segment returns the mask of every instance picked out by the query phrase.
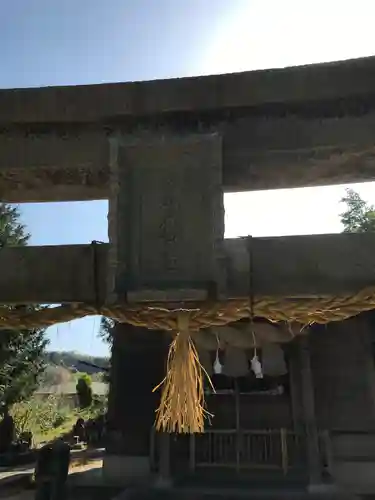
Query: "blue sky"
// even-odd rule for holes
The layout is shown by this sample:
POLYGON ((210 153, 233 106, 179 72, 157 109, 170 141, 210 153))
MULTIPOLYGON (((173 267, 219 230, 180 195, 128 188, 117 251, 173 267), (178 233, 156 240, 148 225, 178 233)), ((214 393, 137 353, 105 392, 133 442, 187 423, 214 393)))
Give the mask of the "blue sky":
MULTIPOLYGON (((370 0, 358 0, 354 3, 331 0, 321 1, 271 0, 111 0, 3 0, 0 4, 0 88, 85 84, 163 78, 267 68, 356 57, 375 54, 375 37, 372 23, 375 16, 375 4, 370 0)), ((226 196, 226 235, 232 237, 245 234, 264 235, 299 234, 340 231, 339 216, 339 201, 344 191, 343 186, 318 190, 299 190, 226 196)), ((36 204, 22 206, 23 217, 32 235, 32 244, 88 243, 93 239, 107 241, 107 202, 36 204)), ((85 319, 49 329, 52 349, 69 349, 96 354, 106 354, 106 346, 96 337, 99 319, 85 319)), ((367 200, 375 202, 375 187, 371 184, 358 189, 367 200)))

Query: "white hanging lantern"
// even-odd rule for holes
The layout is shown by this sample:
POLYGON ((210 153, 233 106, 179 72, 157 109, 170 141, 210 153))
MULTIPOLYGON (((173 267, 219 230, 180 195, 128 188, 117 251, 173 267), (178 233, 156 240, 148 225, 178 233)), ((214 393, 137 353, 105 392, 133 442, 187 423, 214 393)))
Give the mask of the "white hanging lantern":
POLYGON ((218 335, 216 333, 217 347, 216 352, 216 356, 213 367, 215 375, 216 374, 221 374, 223 370, 223 367, 221 363, 220 362, 219 356, 220 342, 218 335))
POLYGON ((252 359, 251 360, 251 368, 254 373, 256 378, 259 379, 263 379, 263 375, 262 366, 258 358, 257 353, 257 345, 256 338, 254 330, 254 325, 251 321, 251 325, 252 329, 251 330, 253 338, 254 348, 254 354, 252 359))
POLYGON ((257 379, 262 379, 263 377, 262 365, 261 364, 258 358, 256 351, 255 352, 253 357, 251 360, 251 367, 257 379))
POLYGON ((213 367, 215 375, 216 374, 221 374, 223 369, 223 367, 220 362, 218 352, 217 350, 216 354, 216 358, 213 367))

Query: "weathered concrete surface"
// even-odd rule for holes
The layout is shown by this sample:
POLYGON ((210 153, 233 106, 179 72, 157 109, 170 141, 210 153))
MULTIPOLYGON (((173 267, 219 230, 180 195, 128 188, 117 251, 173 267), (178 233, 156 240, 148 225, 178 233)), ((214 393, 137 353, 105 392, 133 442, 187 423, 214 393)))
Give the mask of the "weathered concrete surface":
MULTIPOLYGON (((249 297, 250 293, 249 273, 251 259, 253 264, 253 291, 255 295, 290 296, 310 296, 356 292, 375 283, 375 234, 345 234, 260 238, 244 238, 224 240, 222 265, 226 276, 226 288, 228 297, 249 297), (251 257, 249 250, 252 246, 251 257)), ((106 296, 106 282, 108 243, 99 245, 76 245, 15 248, 3 248, 0 253, 0 303, 40 303, 87 302, 103 304, 106 296)))
POLYGON ((232 74, 140 82, 63 87, 49 87, 41 89, 20 89, 2 90, 0 94, 1 124, 40 123, 50 122, 57 123, 104 121, 111 117, 142 116, 174 112, 207 111, 258 106, 263 104, 338 99, 374 92, 375 84, 375 57, 361 59, 288 68, 256 71, 232 74))
MULTIPOLYGON (((246 111, 245 116, 228 115, 204 118, 194 118, 189 124, 189 116, 182 125, 168 115, 161 119, 162 124, 144 123, 148 138, 152 135, 167 137, 183 131, 187 133, 218 132, 222 138, 223 187, 226 192, 326 185, 338 183, 368 181, 375 177, 375 149, 373 143, 375 131, 375 114, 369 110, 360 116, 340 116, 338 111, 327 117, 323 114, 315 116, 304 116, 286 109, 282 118, 265 112, 253 117, 251 111, 246 111)), ((130 125, 118 123, 82 125, 78 126, 46 124, 44 130, 29 128, 8 129, 0 133, 0 193, 3 200, 9 202, 64 201, 103 199, 109 198, 109 172, 108 135, 118 132, 135 134, 140 133, 143 124, 137 123, 130 125)))
POLYGON ((3 248, 0 253, 0 297, 5 300, 4 304, 9 303, 28 303, 53 304, 76 301, 103 303, 104 299, 106 274, 106 261, 108 245, 97 245, 94 250, 94 245, 62 245, 60 246, 48 246, 17 248, 3 248), (97 273, 95 269, 95 252, 97 252, 97 273))
POLYGON ((125 295, 132 302, 152 300, 156 301, 207 300, 209 284, 216 292, 219 288, 219 260, 222 256, 222 249, 224 238, 224 207, 222 186, 221 149, 221 138, 216 134, 201 134, 184 137, 176 137, 170 142, 162 140, 139 141, 131 137, 121 137, 113 143, 115 157, 111 164, 111 192, 108 215, 110 248, 109 255, 109 302, 122 300, 125 295))
POLYGON ((0 195, 2 200, 12 202, 55 201, 71 201, 83 199, 101 199, 107 197, 108 183, 108 152, 109 146, 105 133, 100 130, 86 130, 81 132, 73 131, 68 131, 59 134, 54 132, 46 134, 24 132, 0 133, 0 195))
POLYGON ((117 84, 0 91, 0 195, 2 200, 10 202, 106 199, 109 195, 108 181, 109 175, 108 136, 119 132, 148 138, 152 136, 168 139, 169 135, 218 132, 222 138, 223 187, 225 191, 236 191, 314 186, 348 182, 358 182, 375 179, 375 153, 373 141, 375 129, 375 57, 352 61, 227 75, 159 81, 117 84))

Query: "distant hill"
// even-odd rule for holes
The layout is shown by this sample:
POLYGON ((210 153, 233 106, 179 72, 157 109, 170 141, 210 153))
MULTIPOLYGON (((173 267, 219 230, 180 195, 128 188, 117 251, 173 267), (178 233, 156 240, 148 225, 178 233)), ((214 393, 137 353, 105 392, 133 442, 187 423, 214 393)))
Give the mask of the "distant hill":
POLYGON ((93 383, 100 383, 107 380, 109 365, 109 358, 105 357, 98 357, 85 355, 75 352, 64 352, 51 351, 46 353, 45 357, 47 366, 40 378, 39 385, 40 388, 70 384, 76 385, 76 373, 86 373, 91 376, 93 383))
POLYGON ((46 360, 48 365, 60 366, 74 372, 76 371, 81 372, 85 372, 91 375, 97 373, 105 371, 109 368, 109 358, 105 357, 99 357, 86 355, 70 351, 64 351, 60 352, 56 351, 51 351, 46 353, 46 360))

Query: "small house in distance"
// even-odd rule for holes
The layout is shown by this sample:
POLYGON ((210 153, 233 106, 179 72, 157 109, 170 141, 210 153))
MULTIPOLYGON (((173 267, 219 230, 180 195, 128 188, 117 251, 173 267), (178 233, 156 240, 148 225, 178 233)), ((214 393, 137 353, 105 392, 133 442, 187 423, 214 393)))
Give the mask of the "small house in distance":
MULTIPOLYGON (((69 406, 72 408, 78 407, 78 400, 76 390, 76 382, 68 382, 61 384, 41 387, 36 390, 34 394, 36 398, 42 399, 46 399, 51 396, 55 396, 58 397, 62 404, 69 406)), ((93 396, 102 397, 107 396, 109 387, 107 383, 101 382, 92 382, 91 389, 92 387, 93 396)))

